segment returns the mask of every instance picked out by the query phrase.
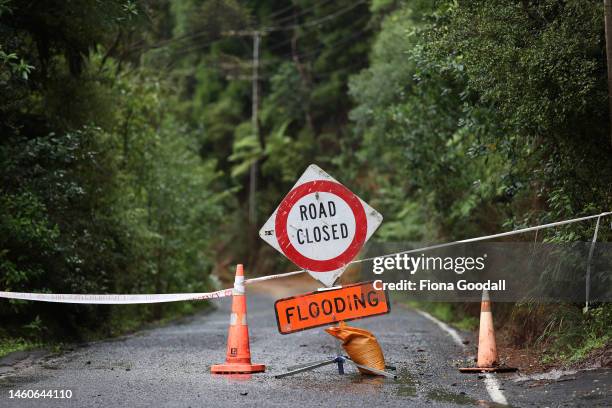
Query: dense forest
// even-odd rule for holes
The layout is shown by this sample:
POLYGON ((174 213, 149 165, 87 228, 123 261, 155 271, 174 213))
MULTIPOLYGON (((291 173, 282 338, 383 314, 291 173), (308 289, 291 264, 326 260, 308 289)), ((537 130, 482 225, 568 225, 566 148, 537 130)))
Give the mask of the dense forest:
MULTIPOLYGON (((316 162, 377 208, 386 219, 376 237, 380 241, 445 241, 601 212, 612 208, 612 149, 608 117, 603 10, 601 0, 335 0, 175 0, 43 1, 0 0, 0 179, 0 289, 65 293, 163 293, 207 290, 237 262, 245 262, 255 274, 281 272, 289 266, 256 238, 256 231, 307 165, 316 162), (254 86, 258 95, 256 117, 252 118, 254 86)), ((195 305, 108 307, 48 305, 13 301, 0 303, 1 336, 85 338, 112 333, 143 321, 188 311, 195 305)), ((551 242, 590 240, 593 224, 584 223, 546 231, 537 238, 551 242)), ((611 314, 608 306, 594 310, 594 317, 566 311, 580 308, 567 305, 562 309, 585 325, 594 325, 599 346, 610 340, 609 327, 596 325, 611 314)), ((599 240, 610 240, 610 228, 601 228, 599 240)))

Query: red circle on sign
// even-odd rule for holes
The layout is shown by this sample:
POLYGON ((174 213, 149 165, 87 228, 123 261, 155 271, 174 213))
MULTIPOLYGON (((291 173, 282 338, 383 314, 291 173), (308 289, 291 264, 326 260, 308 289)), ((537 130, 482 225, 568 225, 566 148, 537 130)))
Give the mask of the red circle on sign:
POLYGON ((275 229, 277 241, 284 254, 299 267, 314 272, 328 272, 341 268, 352 260, 358 253, 365 241, 367 232, 367 218, 362 203, 353 193, 341 184, 325 180, 315 180, 301 185, 292 190, 279 205, 275 221, 275 229), (296 250, 290 240, 287 231, 287 221, 290 210, 302 197, 317 192, 325 192, 333 194, 345 201, 351 209, 355 220, 355 234, 352 241, 345 251, 336 257, 326 260, 318 260, 306 257, 296 250))

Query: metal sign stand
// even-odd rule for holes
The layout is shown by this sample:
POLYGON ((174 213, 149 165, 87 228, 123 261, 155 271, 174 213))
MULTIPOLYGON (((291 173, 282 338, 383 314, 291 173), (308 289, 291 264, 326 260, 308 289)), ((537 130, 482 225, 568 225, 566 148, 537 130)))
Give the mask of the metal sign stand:
MULTIPOLYGON (((356 363, 347 356, 341 355, 337 355, 337 356, 329 359, 316 362, 307 363, 289 367, 287 372, 275 376, 275 378, 282 378, 304 372, 313 370, 317 368, 336 363, 338 367, 338 374, 341 375, 345 374, 344 367, 344 363, 348 362, 358 367, 389 378, 397 379, 397 375, 356 363)), ((389 370, 396 370, 396 368, 391 366, 386 365, 385 368, 389 370)))
MULTIPOLYGON (((397 375, 392 374, 385 371, 380 370, 359 364, 355 362, 349 357, 342 354, 340 343, 336 342, 336 356, 328 359, 315 362, 306 363, 293 366, 287 368, 288 371, 284 373, 276 375, 275 378, 282 378, 308 371, 311 371, 317 368, 333 364, 337 364, 338 372, 339 376, 345 374, 344 367, 344 363, 347 362, 352 364, 359 368, 365 369, 382 376, 390 378, 397 379, 397 375)), ((385 365, 385 369, 395 371, 396 367, 385 365)))

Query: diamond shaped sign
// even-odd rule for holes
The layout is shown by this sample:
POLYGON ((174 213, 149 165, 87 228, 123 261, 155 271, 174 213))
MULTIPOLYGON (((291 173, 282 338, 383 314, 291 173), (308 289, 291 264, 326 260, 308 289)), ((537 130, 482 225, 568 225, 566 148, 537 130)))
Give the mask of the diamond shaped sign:
POLYGON ((260 237, 313 277, 328 287, 332 286, 382 222, 383 216, 315 164, 309 166, 261 229, 260 237))

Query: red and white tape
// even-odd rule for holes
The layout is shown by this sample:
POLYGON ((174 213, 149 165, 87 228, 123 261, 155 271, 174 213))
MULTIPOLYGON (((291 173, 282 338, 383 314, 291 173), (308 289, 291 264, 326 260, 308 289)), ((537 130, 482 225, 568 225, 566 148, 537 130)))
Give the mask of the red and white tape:
POLYGON ((146 304, 172 302, 214 299, 231 296, 236 290, 240 293, 245 293, 244 285, 261 281, 303 273, 303 271, 297 271, 288 273, 267 276, 244 280, 244 278, 235 284, 234 288, 228 288, 212 292, 200 293, 151 294, 137 294, 133 295, 111 294, 62 294, 40 293, 33 293, 0 291, 0 298, 59 303, 84 304, 146 304))
POLYGON ((86 304, 144 304, 198 300, 213 299, 225 297, 232 295, 232 288, 212 292, 202 293, 155 294, 138 295, 102 294, 61 294, 9 292, 0 291, 0 298, 50 302, 61 303, 86 304))
MULTIPOLYGON (((53 302, 60 303, 89 304, 139 304, 173 302, 182 301, 213 299, 232 296, 234 289, 230 288, 213 292, 199 293, 159 294, 136 295, 102 294, 57 294, 12 292, 0 291, 0 298, 53 302)), ((350 262, 350 264, 366 262, 379 257, 390 257, 400 254, 405 254, 419 252, 462 244, 476 242, 554 227, 588 220, 597 218, 599 223, 599 219, 606 216, 611 216, 612 212, 604 212, 599 214, 550 223, 506 232, 435 245, 382 255, 375 257, 361 259, 350 262)), ((271 275, 248 279, 236 283, 238 292, 244 292, 244 285, 255 283, 272 279, 282 278, 305 273, 301 270, 281 274, 271 275)))

